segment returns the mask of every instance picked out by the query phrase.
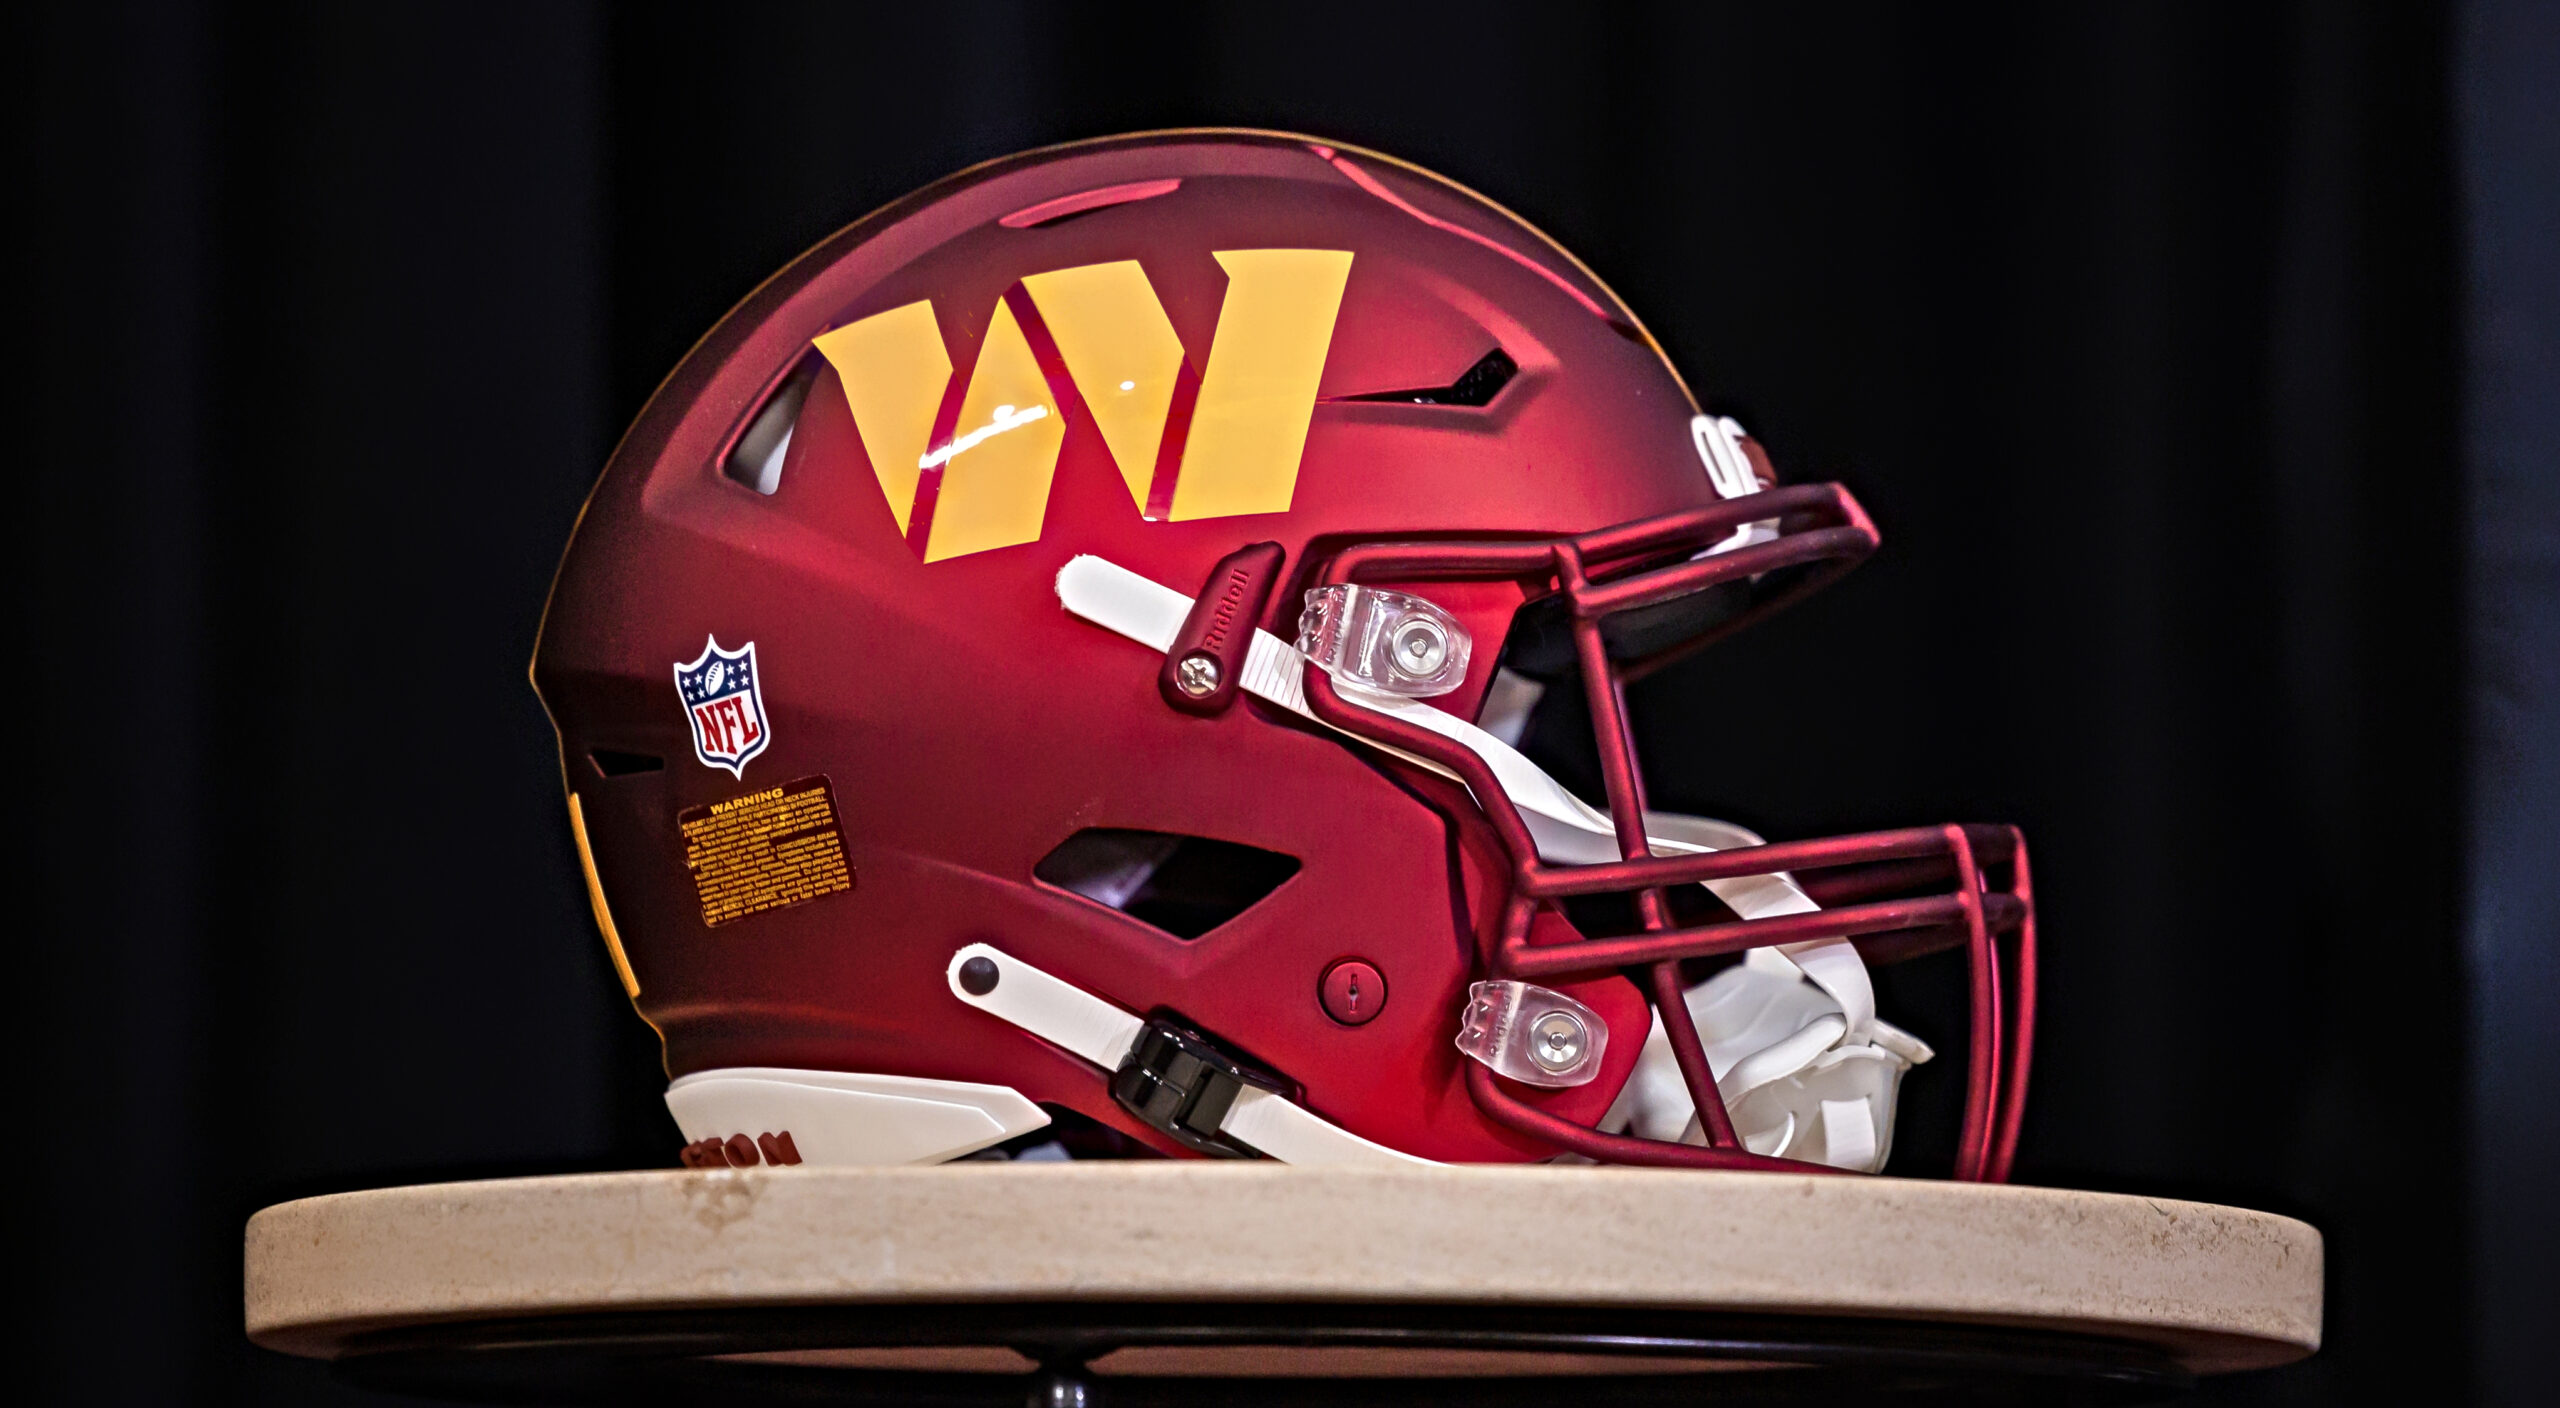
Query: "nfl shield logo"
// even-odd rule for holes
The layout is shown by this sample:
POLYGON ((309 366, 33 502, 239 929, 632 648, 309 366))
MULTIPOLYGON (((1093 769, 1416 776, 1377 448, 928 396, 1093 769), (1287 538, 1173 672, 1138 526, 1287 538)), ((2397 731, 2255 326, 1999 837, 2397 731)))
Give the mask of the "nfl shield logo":
POLYGON ((734 652, 721 649, 714 638, 707 638, 704 651, 691 662, 674 665, 674 680, 690 721, 697 757, 705 766, 725 768, 741 779, 745 764, 764 750, 771 736, 762 705, 754 642, 734 652))

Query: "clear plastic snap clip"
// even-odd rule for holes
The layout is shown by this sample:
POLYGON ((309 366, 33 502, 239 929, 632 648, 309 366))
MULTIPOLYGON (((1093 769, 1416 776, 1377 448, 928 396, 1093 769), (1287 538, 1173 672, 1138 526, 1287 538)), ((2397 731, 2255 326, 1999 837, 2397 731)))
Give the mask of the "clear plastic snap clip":
POLYGON ((1587 1083, 1599 1074, 1609 1032, 1596 1011, 1568 996, 1533 984, 1507 980, 1476 982, 1469 987, 1469 1004, 1455 1044, 1463 1053, 1507 1078, 1542 1087, 1571 1087, 1587 1083))
POLYGON ((1430 601, 1405 593, 1341 584, 1307 590, 1295 648, 1341 682, 1383 693, 1414 698, 1432 697, 1454 691, 1464 680, 1471 651, 1471 636, 1460 622, 1430 601))

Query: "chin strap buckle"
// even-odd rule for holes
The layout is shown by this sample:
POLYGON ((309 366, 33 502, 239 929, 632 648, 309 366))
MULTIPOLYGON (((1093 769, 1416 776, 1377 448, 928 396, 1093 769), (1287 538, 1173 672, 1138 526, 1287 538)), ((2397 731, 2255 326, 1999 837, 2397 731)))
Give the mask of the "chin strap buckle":
POLYGON ((1215 1157, 1262 1158, 1261 1152, 1219 1128, 1246 1089, 1283 1093, 1283 1082, 1230 1056, 1196 1031, 1162 1020, 1149 1020, 1109 1082, 1113 1098, 1133 1115, 1187 1147, 1215 1157))

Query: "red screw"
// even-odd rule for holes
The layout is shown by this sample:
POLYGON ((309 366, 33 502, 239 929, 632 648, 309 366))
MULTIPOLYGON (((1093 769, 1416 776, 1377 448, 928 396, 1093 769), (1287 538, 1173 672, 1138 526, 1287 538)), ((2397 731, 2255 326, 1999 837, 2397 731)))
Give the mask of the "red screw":
POLYGON ((1331 1018, 1345 1025, 1358 1026, 1372 1020, 1382 1008, 1388 994, 1385 980, 1377 968, 1364 960, 1346 959, 1331 966, 1322 976, 1319 992, 1321 1007, 1331 1018))

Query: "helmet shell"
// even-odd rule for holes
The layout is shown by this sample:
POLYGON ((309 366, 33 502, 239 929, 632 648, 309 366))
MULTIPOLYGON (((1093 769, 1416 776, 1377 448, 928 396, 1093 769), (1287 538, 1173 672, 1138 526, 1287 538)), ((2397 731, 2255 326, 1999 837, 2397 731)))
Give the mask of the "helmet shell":
MULTIPOLYGON (((1351 540, 1566 535, 1714 501, 1689 435, 1695 403, 1650 336, 1591 273, 1519 218, 1453 183, 1386 157, 1286 134, 1202 130, 1108 138, 1014 156, 958 174, 850 225, 768 280, 712 330, 657 390, 605 467, 559 567, 533 666, 643 1014, 663 1036, 669 1076, 738 1065, 830 1069, 1003 1084, 1173 1148, 1113 1105, 1091 1066, 953 998, 944 967, 961 945, 987 941, 1135 1012, 1169 1011, 1289 1079, 1314 1111, 1368 1138, 1430 1159, 1517 1160, 1554 1152, 1479 1115, 1451 1041, 1490 926, 1501 857, 1458 790, 1253 699, 1208 718, 1168 708, 1155 687, 1161 656, 1063 612, 1051 584, 1069 557, 1092 552, 1190 595, 1240 545, 1279 542, 1293 574, 1351 540), (1055 387, 1061 434, 1036 539, 929 560, 902 525, 837 368, 813 343, 873 316, 929 301, 958 397, 1029 277, 1127 260, 1142 268, 1195 383, 1208 372, 1233 278, 1221 252, 1331 250, 1350 255, 1285 510, 1185 519, 1147 511, 1082 397, 1055 387), (1041 858, 1084 828, 1127 828, 1236 842, 1295 858, 1298 871, 1243 913, 1189 940, 1035 878, 1041 858), (711 927, 687 864, 679 814, 812 776, 826 778, 845 838, 851 889, 711 927), (732 650, 753 641, 766 738, 738 773, 699 763, 671 668, 701 655, 707 637, 732 650), (807 387, 771 494, 732 479, 722 465, 761 407, 796 375, 807 387), (1373 964, 1389 993, 1374 1020, 1348 1027, 1323 1010, 1322 974, 1346 957, 1373 964), (1381 395, 1450 385, 1497 347, 1518 369, 1484 405, 1420 404, 1381 395), (606 775, 597 753, 663 758, 663 768, 606 775)), ((1633 985, 1614 977, 1574 987, 1616 1034, 1602 1079, 1572 1090, 1525 1092, 1568 1119, 1595 1120, 1623 1082, 1651 1019, 1633 985)), ((1522 589, 1481 582, 1425 588, 1478 642, 1464 687, 1434 702, 1465 716, 1479 708, 1522 589)), ((1259 625, 1292 636, 1298 595, 1283 584, 1259 625)))

